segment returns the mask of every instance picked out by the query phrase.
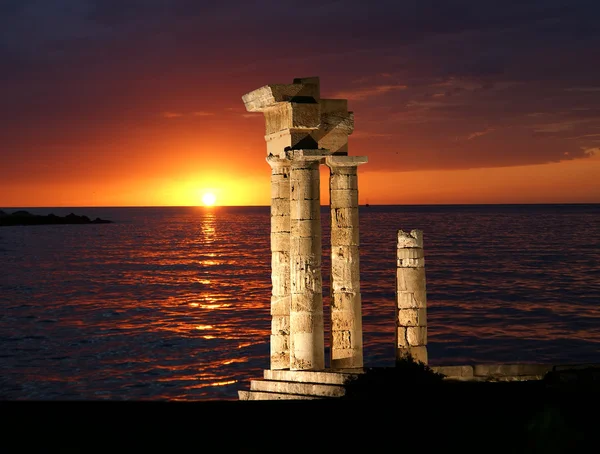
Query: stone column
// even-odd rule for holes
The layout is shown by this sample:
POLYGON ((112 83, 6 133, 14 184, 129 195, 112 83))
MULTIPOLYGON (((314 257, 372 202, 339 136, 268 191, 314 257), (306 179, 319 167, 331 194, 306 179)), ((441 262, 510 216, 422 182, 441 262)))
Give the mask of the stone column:
POLYGON ((290 307, 291 303, 290 286, 290 160, 270 156, 265 158, 271 167, 271 232, 270 236, 271 252, 271 279, 272 285, 271 308, 270 369, 288 369, 290 364, 289 347, 290 319, 290 307))
POLYGON ((414 360, 428 364, 427 350, 426 287, 422 230, 412 230, 409 234, 399 229, 397 244, 396 304, 396 362, 410 355, 414 360))
POLYGON ((291 277, 290 281, 291 295, 290 322, 290 370, 324 370, 324 322, 322 293, 321 252, 320 183, 319 166, 324 157, 318 155, 318 150, 314 150, 315 156, 304 156, 304 151, 290 151, 294 156, 291 162, 290 181, 290 257, 291 277))
POLYGON ((357 166, 367 162, 367 157, 342 156, 327 156, 326 163, 330 169, 330 204, 331 226, 331 284, 330 288, 331 312, 331 368, 363 368, 363 349, 359 259, 359 226, 357 166))

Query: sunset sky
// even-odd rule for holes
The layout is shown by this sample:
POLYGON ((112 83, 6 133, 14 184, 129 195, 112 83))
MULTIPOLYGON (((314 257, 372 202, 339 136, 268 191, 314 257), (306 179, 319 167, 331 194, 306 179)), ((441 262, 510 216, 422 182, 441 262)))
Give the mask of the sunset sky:
MULTIPOLYGON (((289 83, 296 77, 320 76, 322 97, 346 98, 355 116, 355 129, 349 140, 349 154, 367 156, 370 162, 358 168, 360 204, 600 203, 600 3, 596 0, 546 0, 492 1, 470 0, 317 1, 83 0, 1 0, 0 5, 0 207, 199 205, 205 192, 215 193, 217 205, 269 205, 270 168, 267 163, 263 114, 246 112, 241 96, 266 84, 289 83)), ((323 167, 322 203, 327 203, 327 172, 323 167)))

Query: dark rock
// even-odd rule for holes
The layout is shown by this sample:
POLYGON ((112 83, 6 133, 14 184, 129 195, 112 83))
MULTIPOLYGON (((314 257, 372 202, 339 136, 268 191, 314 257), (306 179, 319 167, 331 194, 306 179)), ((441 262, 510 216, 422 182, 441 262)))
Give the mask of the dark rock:
POLYGON ((97 224, 112 223, 113 221, 97 218, 93 221, 85 215, 79 216, 73 213, 71 213, 64 217, 58 216, 52 213, 46 216, 40 215, 34 215, 26 211, 20 210, 9 214, 0 215, 0 226, 35 225, 62 224, 97 224))

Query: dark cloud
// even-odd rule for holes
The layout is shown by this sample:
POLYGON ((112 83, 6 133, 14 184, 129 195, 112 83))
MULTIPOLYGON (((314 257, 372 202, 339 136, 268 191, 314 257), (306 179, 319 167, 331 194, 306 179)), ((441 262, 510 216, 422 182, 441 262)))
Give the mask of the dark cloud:
MULTIPOLYGON (((597 26, 600 4, 595 1, 540 0, 495 2, 469 0, 403 1, 243 1, 203 2, 188 0, 21 0, 0 2, 0 98, 4 99, 0 115, 0 167, 19 165, 17 155, 50 157, 61 146, 88 156, 90 162, 101 162, 97 142, 143 145, 142 137, 155 138, 168 124, 178 136, 197 137, 198 120, 213 128, 245 129, 247 122, 243 116, 207 115, 240 107, 242 94, 267 83, 286 83, 297 77, 320 75, 323 95, 347 97, 356 116, 356 134, 350 152, 370 155, 370 170, 393 167, 400 170, 502 166, 543 163, 567 159, 585 159, 587 150, 596 146, 600 122, 600 30, 597 26)), ((55 155, 55 160, 72 161, 73 153, 55 155)), ((264 145, 258 141, 257 157, 262 155, 264 145)))

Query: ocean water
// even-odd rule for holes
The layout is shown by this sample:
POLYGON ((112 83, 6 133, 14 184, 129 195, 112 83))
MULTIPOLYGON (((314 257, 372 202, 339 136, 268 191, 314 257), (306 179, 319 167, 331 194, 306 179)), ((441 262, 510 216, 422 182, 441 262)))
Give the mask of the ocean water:
MULTIPOLYGON (((0 227, 0 400, 237 400, 237 392, 269 367, 270 293, 269 207, 171 207, 81 208, 23 208, 35 214, 76 214, 113 220, 114 224, 0 227)), ((364 359, 366 367, 393 366, 394 360, 395 255, 397 230, 423 229, 428 297, 428 351, 431 365, 531 362, 574 364, 600 362, 600 204, 567 205, 370 206, 360 208, 361 264, 361 289, 363 304, 364 359)), ((329 311, 328 208, 323 207, 323 269, 325 314, 329 311)))

